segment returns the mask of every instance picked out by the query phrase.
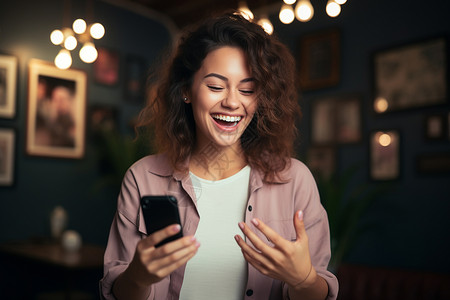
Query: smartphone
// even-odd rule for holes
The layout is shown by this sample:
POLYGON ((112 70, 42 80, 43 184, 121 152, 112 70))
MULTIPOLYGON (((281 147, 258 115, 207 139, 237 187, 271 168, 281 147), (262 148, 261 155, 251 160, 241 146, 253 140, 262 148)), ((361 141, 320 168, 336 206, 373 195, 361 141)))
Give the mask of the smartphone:
MULTIPOLYGON (((174 196, 166 195, 159 195, 157 196, 143 196, 141 199, 141 205, 148 235, 149 235, 170 225, 175 224, 179 224, 181 227, 181 224, 178 207, 177 200, 174 196)), ((183 236, 181 229, 180 232, 173 236, 171 236, 158 244, 154 247, 159 247, 167 243, 175 240, 183 236)))

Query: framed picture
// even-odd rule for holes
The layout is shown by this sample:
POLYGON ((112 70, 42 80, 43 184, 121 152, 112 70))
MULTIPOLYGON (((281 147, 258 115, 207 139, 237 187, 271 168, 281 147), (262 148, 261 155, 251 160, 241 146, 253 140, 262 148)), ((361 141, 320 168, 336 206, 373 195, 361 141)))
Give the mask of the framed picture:
POLYGON ((442 153, 430 153, 422 154, 417 157, 416 167, 419 173, 429 175, 445 175, 450 176, 450 153, 446 153, 440 152, 442 153))
POLYGON ((101 84, 109 86, 114 86, 118 84, 119 80, 120 57, 118 52, 113 50, 102 47, 98 47, 98 56, 96 60, 93 65, 94 77, 95 82, 101 84))
POLYGON ((15 144, 15 133, 13 129, 0 128, 0 186, 11 186, 13 183, 14 174, 15 144))
POLYGON ((18 61, 16 57, 12 56, 0 55, 0 118, 14 118, 15 114, 16 104, 16 89, 18 61))
POLYGON ((105 132, 115 132, 118 128, 118 111, 115 107, 103 105, 94 105, 89 107, 89 132, 91 133, 91 137, 95 139, 101 136, 105 132))
POLYGON ((375 131, 371 133, 370 138, 370 177, 374 180, 394 180, 398 178, 400 173, 400 160, 399 156, 400 150, 400 139, 399 132, 395 130, 384 130, 382 131, 375 131))
POLYGON ((299 71, 299 81, 301 89, 306 90, 313 90, 333 86, 339 83, 340 75, 340 32, 336 29, 329 30, 303 36, 300 41, 299 71))
POLYGON ((125 63, 125 97, 126 101, 139 104, 143 103, 145 99, 145 92, 147 77, 147 63, 145 59, 139 56, 127 55, 125 63))
POLYGON ((448 134, 450 134, 446 131, 449 129, 448 118, 448 116, 443 114, 435 114, 427 116, 426 115, 425 122, 425 138, 429 140, 447 140, 448 138, 448 134))
POLYGON ((27 126, 26 147, 26 152, 30 155, 54 157, 69 158, 83 158, 85 147, 85 121, 86 99, 86 74, 82 71, 73 69, 63 70, 57 68, 52 64, 36 60, 31 60, 29 64, 29 80, 27 126))
POLYGON ((376 113, 381 113, 435 105, 442 104, 447 101, 448 93, 448 71, 447 42, 445 38, 436 38, 420 42, 389 49, 375 53, 373 60, 374 68, 374 109, 376 113))
POLYGON ((328 146, 316 146, 308 148, 307 157, 307 161, 306 163, 309 168, 316 178, 321 178, 326 179, 330 178, 333 173, 335 172, 336 168, 336 151, 334 147, 328 146))
POLYGON ((311 131, 312 143, 316 145, 321 144, 342 144, 359 142, 361 139, 361 100, 359 95, 342 95, 340 96, 331 96, 315 99, 312 104, 312 118, 311 131))

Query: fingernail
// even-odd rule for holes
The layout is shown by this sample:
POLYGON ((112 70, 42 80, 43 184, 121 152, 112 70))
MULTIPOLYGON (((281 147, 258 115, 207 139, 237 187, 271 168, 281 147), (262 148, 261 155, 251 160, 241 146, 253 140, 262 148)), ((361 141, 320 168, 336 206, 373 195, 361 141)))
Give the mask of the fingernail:
POLYGON ((195 238, 197 237, 193 236, 189 239, 193 242, 197 239, 195 238))
POLYGON ((240 238, 239 235, 235 235, 234 237, 237 243, 238 241, 239 243, 240 238))
POLYGON ((172 227, 173 232, 177 232, 180 231, 181 227, 179 224, 177 224, 172 227))
POLYGON ((238 223, 238 224, 241 230, 245 229, 244 228, 244 224, 241 222, 238 223))
POLYGON ((300 210, 297 215, 298 219, 301 221, 303 220, 303 212, 304 211, 300 210))
POLYGON ((259 224, 258 220, 257 219, 253 219, 250 221, 254 224, 252 225, 258 226, 259 224))

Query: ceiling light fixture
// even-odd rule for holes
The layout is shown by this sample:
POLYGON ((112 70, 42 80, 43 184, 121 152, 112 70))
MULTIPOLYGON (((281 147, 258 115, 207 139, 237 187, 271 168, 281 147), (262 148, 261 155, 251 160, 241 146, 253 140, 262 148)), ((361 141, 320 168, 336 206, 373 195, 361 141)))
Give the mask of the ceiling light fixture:
MULTIPOLYGON (((313 18, 314 14, 314 9, 312 5, 310 0, 283 0, 284 3, 281 8, 279 14, 279 18, 281 22, 285 24, 289 24, 296 18, 302 22, 307 22, 313 18), (295 9, 295 13, 292 6, 297 2, 295 9)), ((341 5, 345 4, 348 0, 328 0, 326 7, 326 11, 329 17, 336 17, 340 14, 341 10, 341 5)))

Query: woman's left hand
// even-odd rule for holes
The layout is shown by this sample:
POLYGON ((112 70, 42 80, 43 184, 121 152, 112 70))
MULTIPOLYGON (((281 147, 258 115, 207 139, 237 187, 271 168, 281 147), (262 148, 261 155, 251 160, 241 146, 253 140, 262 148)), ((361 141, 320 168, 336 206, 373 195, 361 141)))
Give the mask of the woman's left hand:
POLYGON ((273 243, 273 246, 269 246, 260 239, 243 221, 238 224, 244 235, 250 240, 254 247, 249 246, 238 234, 235 238, 242 251, 245 258, 249 263, 263 274, 285 282, 294 289, 296 289, 313 279, 311 277, 312 265, 309 252, 308 240, 303 221, 303 211, 297 211, 294 217, 294 225, 296 232, 296 241, 288 241, 275 232, 275 231, 258 219, 253 219, 252 224, 273 243))

